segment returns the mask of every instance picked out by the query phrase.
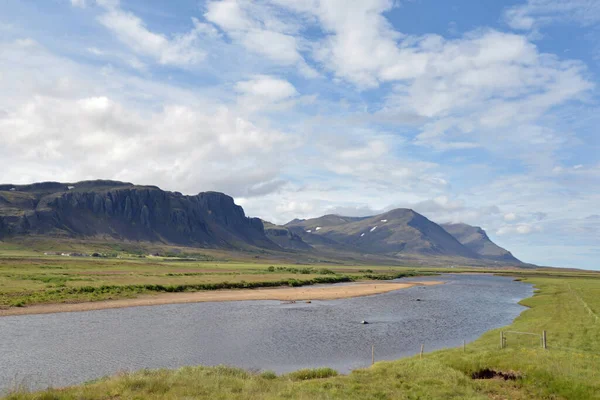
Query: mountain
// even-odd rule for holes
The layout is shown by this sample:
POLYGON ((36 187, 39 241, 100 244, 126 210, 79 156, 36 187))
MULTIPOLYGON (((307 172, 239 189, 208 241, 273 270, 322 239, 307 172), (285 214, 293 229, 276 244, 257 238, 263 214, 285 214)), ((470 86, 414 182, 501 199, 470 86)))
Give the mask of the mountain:
POLYGON ((479 258, 479 255, 464 246, 454 237, 438 225, 412 210, 406 209, 397 209, 376 216, 359 218, 328 215, 319 218, 304 220, 294 220, 284 226, 301 236, 304 241, 312 245, 324 247, 332 245, 337 245, 347 249, 352 248, 364 253, 392 255, 453 256, 468 258, 479 258))
POLYGON ((73 183, 46 182, 27 185, 0 185, 0 240, 9 240, 16 237, 27 236, 158 243, 181 246, 263 252, 290 260, 325 260, 350 262, 395 264, 399 261, 445 265, 457 263, 464 265, 486 265, 491 261, 505 265, 523 265, 511 253, 494 244, 482 229, 464 224, 438 225, 411 209, 396 209, 379 215, 367 217, 349 217, 330 215, 304 220, 295 219, 284 226, 275 225, 257 218, 248 218, 241 207, 236 205, 231 197, 221 193, 206 192, 191 196, 162 190, 154 186, 142 186, 124 182, 98 180, 73 183))
POLYGON ((148 241, 202 247, 231 248, 257 247, 276 250, 280 247, 266 237, 261 219, 246 217, 242 208, 235 204, 232 198, 221 193, 209 192, 187 197, 181 193, 164 191, 154 186, 139 186, 129 183, 110 181, 85 181, 76 183, 47 182, 29 185, 0 185, 0 237, 19 235, 44 235, 85 238, 109 238, 122 240, 148 241))
POLYGON ((491 241, 487 234, 482 228, 461 223, 455 224, 442 224, 441 226, 467 248, 476 253, 483 258, 491 260, 513 263, 521 263, 521 261, 516 258, 507 250, 497 245, 491 241))
POLYGON ((312 250, 312 246, 303 241, 301 237, 287 228, 282 226, 279 226, 263 220, 264 229, 266 234, 269 239, 284 249, 297 250, 305 250, 307 251, 312 250))

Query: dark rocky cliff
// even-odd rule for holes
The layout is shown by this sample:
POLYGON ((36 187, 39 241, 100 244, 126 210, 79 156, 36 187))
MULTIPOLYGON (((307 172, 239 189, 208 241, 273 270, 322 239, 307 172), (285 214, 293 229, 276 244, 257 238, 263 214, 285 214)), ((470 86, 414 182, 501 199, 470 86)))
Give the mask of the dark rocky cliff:
POLYGON ((155 241, 176 244, 212 247, 227 247, 240 248, 251 246, 266 248, 279 247, 266 237, 262 221, 257 218, 247 218, 242 208, 236 205, 231 197, 220 193, 210 192, 187 196, 177 193, 163 191, 153 186, 137 186, 127 183, 108 181, 87 181, 71 184, 65 184, 52 182, 30 185, 0 185, 0 235, 23 235, 27 234, 84 237, 112 237, 117 239, 155 241))

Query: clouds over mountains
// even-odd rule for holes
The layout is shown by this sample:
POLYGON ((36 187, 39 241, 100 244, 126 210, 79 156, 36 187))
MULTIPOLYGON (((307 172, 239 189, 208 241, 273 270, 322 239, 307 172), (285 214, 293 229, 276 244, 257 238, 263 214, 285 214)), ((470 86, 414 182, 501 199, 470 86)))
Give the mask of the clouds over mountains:
MULTIPOLYGON (((381 210, 408 205, 442 222, 460 220, 485 226, 490 233, 500 235, 514 251, 534 251, 524 237, 554 238, 553 225, 567 212, 583 227, 596 226, 585 221, 600 197, 591 184, 598 184, 600 165, 592 150, 599 145, 585 130, 594 124, 596 94, 595 75, 591 61, 568 57, 568 53, 539 43, 534 34, 558 20, 589 26, 600 20, 593 4, 585 15, 586 0, 572 2, 568 9, 551 0, 532 0, 507 8, 496 17, 507 24, 481 25, 451 36, 428 30, 406 32, 399 17, 409 6, 389 0, 340 1, 222 0, 155 8, 140 0, 71 0, 52 9, 72 23, 53 27, 52 40, 25 25, 3 23, 0 110, 0 155, 10 167, 0 172, 0 180, 16 183, 45 180, 73 181, 99 177, 134 181, 192 193, 207 189, 229 192, 252 214, 280 222, 299 216, 309 217, 335 210, 381 210)), ((44 9, 8 4, 28 19, 43 20, 44 9)), ((534 262, 539 254, 528 253, 524 255, 534 262)))

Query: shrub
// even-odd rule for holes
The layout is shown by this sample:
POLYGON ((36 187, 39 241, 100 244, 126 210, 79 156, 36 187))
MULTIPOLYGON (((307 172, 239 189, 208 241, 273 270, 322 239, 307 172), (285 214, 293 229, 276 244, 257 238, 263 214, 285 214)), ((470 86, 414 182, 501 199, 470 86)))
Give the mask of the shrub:
POLYGON ((260 377, 264 379, 271 380, 276 379, 277 377, 276 373, 272 371, 265 371, 260 374, 260 377))
POLYGON ((323 275, 333 275, 337 274, 333 271, 325 268, 322 268, 318 270, 317 273, 323 275))
POLYGON ((295 381, 299 381, 315 379, 319 379, 333 377, 337 376, 338 372, 330 368, 317 368, 315 369, 304 369, 293 372, 287 375, 290 380, 295 381))
POLYGON ((302 286, 302 282, 298 280, 294 279, 290 279, 289 281, 288 279, 288 285, 292 287, 297 287, 302 286))

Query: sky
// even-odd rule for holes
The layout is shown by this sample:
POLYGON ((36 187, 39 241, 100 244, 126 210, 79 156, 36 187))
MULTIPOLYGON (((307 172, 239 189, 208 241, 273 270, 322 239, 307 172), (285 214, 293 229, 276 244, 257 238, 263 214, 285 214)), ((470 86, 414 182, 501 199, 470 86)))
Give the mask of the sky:
POLYGON ((247 213, 277 223, 329 214, 365 216, 400 207, 413 208, 435 222, 464 222, 485 228, 491 239, 528 263, 600 270, 600 5, 600 0, 254 0, 175 0, 2 0, 0 10, 0 182, 19 184, 50 180, 66 182, 103 178, 153 185, 187 194, 216 190, 230 194, 247 213))

